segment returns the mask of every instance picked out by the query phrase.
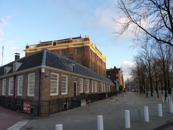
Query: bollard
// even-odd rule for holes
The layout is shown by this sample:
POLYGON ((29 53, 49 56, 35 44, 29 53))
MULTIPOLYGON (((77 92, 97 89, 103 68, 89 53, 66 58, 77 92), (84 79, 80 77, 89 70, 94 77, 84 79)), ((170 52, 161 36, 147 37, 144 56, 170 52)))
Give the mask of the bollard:
POLYGON ((125 110, 125 128, 130 128, 130 111, 129 110, 125 110))
POLYGON ((61 124, 56 124, 55 126, 55 130, 63 130, 63 125, 61 124))
POLYGON ((173 109, 172 102, 172 101, 169 102, 170 112, 171 113, 173 113, 173 109))
POLYGON ((148 106, 144 106, 144 116, 145 122, 149 122, 149 115, 148 106))
POLYGON ((98 115, 97 118, 97 124, 98 130, 104 130, 103 123, 103 116, 102 115, 98 115))
POLYGON ((166 101, 168 104, 168 97, 166 97, 166 101))
POLYGON ((91 101, 89 99, 88 103, 89 101, 89 109, 91 112, 91 104, 90 103, 91 101))
POLYGON ((158 104, 158 116, 161 117, 163 116, 162 111, 162 104, 158 104))
POLYGON ((162 102, 164 102, 164 96, 162 96, 162 102))
POLYGON ((142 120, 141 115, 141 107, 139 107, 138 110, 138 119, 141 121, 142 120))

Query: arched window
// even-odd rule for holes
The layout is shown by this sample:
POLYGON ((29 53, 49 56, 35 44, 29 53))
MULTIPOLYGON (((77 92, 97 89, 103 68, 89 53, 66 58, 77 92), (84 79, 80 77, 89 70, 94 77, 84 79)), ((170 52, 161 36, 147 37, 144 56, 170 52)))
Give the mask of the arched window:
POLYGON ((53 42, 53 46, 56 46, 56 42, 53 42))
POLYGON ((81 64, 81 60, 79 59, 78 58, 77 63, 81 64))

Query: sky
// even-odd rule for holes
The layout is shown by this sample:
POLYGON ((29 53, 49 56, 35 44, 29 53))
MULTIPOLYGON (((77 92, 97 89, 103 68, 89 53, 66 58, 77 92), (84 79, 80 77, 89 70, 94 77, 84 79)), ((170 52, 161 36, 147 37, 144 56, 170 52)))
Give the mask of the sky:
POLYGON ((115 66, 118 68, 122 67, 123 72, 125 80, 129 77, 130 68, 134 66, 133 56, 137 54, 137 48, 133 48, 132 35, 129 31, 121 36, 117 37, 115 33, 119 28, 113 19, 117 19, 121 13, 118 9, 117 2, 116 0, 23 0, 0 0, 0 55, 2 52, 2 46, 4 46, 3 60, 1 54, 0 57, 0 61, 2 61, 3 65, 15 60, 14 59, 15 53, 20 53, 20 57, 24 57, 25 55, 24 51, 26 44, 30 45, 34 44, 38 44, 39 41, 49 41, 63 39, 73 37, 77 37, 81 34, 83 38, 85 35, 89 35, 92 42, 97 45, 98 48, 106 58, 106 69, 112 68, 115 66))

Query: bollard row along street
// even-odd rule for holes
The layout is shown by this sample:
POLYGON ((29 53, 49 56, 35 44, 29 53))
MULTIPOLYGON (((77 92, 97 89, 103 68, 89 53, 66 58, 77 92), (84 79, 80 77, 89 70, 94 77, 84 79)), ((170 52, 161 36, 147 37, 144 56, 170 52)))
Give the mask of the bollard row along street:
MULTIPOLYGON (((47 129, 51 130, 55 130, 56 123, 57 124, 63 124, 63 130, 98 130, 98 128, 104 128, 104 130, 126 130, 125 111, 126 110, 130 111, 129 112, 129 116, 130 120, 129 123, 127 120, 127 126, 130 126, 130 130, 139 130, 137 129, 144 130, 151 130, 159 127, 168 123, 173 120, 173 113, 170 113, 170 104, 172 104, 168 101, 170 103, 164 102, 162 102, 162 96, 165 96, 161 94, 160 93, 160 98, 157 98, 157 96, 155 92, 153 97, 148 96, 146 99, 146 95, 133 92, 124 92, 126 93, 119 94, 110 98, 95 102, 91 103, 92 108, 90 112, 88 105, 59 113, 52 115, 48 117, 35 118, 29 121, 26 125, 21 128, 21 130, 26 130, 30 128, 35 129, 42 130, 47 129), (138 110, 139 106, 141 109, 141 120, 139 120, 138 110), (148 116, 145 116, 144 112, 145 110, 147 114, 147 107, 148 109, 148 116), (102 124, 99 122, 103 122, 103 125, 98 126, 98 124, 102 124), (162 108, 162 114, 161 112, 159 117, 159 110, 160 112, 162 108), (100 114, 100 120, 98 117, 100 114), (162 106, 160 109, 160 105, 162 106)), ((173 96, 171 94, 170 96, 170 101, 173 96)))

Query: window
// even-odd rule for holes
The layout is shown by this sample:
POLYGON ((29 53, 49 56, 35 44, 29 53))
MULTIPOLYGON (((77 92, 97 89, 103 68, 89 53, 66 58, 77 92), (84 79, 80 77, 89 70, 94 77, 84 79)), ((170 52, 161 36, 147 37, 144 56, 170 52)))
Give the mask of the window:
POLYGON ((18 96, 22 96, 22 92, 23 84, 23 76, 18 76, 18 85, 17 94, 18 96))
POLYGON ((110 78, 110 75, 107 75, 107 78, 110 78))
POLYGON ((80 88, 80 93, 83 93, 83 79, 80 78, 79 80, 80 88))
POLYGON ((93 69, 95 72, 95 63, 93 63, 93 69))
POLYGON ((81 64, 81 60, 79 58, 77 61, 78 64, 81 64))
POLYGON ((104 85, 104 92, 106 92, 105 82, 104 85))
POLYGON ((95 58, 95 53, 93 53, 93 58, 95 58))
POLYGON ((91 81, 91 92, 93 92, 93 81, 91 81))
POLYGON ((95 80, 95 92, 97 92, 97 82, 95 80))
POLYGON ((9 95, 13 95, 13 77, 11 78, 9 78, 9 95))
POLYGON ((72 64, 72 72, 76 72, 75 64, 72 64))
POLYGON ((3 79, 3 89, 2 87, 3 91, 2 89, 2 95, 6 95, 6 79, 3 79))
POLYGON ((89 93, 89 80, 86 80, 86 93, 89 93))
POLYGON ((92 61, 90 61, 90 69, 92 69, 92 61))
POLYGON ((108 85, 108 88, 110 92, 110 85, 108 85))
POLYGON ((28 74, 28 96, 34 96, 35 86, 35 73, 30 73, 32 74, 28 74))
POLYGON ((50 91, 50 95, 58 95, 58 87, 59 79, 59 75, 57 74, 51 73, 51 80, 50 91))
POLYGON ((80 54, 81 50, 81 48, 76 48, 76 54, 80 54))
POLYGON ((53 46, 56 46, 56 42, 53 42, 53 46))
POLYGON ((62 94, 67 94, 68 81, 68 77, 64 75, 62 75, 62 91, 61 89, 62 94))
POLYGON ((61 50, 61 55, 64 56, 66 55, 66 50, 61 50))
POLYGON ((22 64, 23 63, 18 62, 14 62, 16 63, 13 63, 13 72, 16 72, 22 64))
POLYGON ((57 51, 52 51, 53 53, 57 54, 57 51))
POLYGON ((4 74, 7 74, 11 69, 11 67, 5 67, 4 70, 4 74))
POLYGON ((103 91, 103 83, 101 83, 102 93, 103 91))
POLYGON ((92 51, 90 49, 90 56, 92 56, 92 51))

